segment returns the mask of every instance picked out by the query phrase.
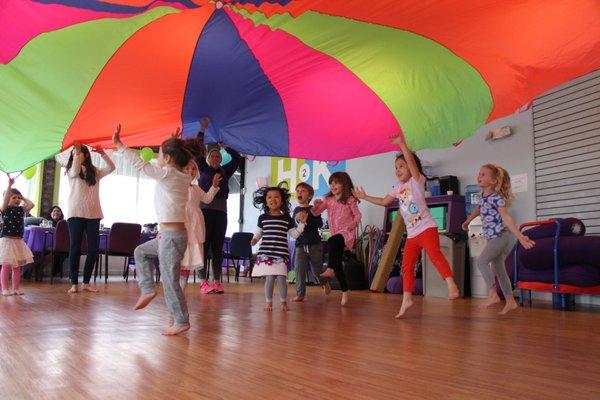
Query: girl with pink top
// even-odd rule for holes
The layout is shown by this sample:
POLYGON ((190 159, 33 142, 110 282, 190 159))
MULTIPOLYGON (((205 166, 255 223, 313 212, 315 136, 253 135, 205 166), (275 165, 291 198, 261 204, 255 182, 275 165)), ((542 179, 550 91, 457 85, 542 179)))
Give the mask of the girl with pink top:
POLYGON ((196 163, 192 158, 182 172, 189 174, 192 180, 189 187, 188 198, 186 206, 186 218, 185 223, 188 239, 188 243, 181 264, 181 272, 180 283, 183 290, 186 286, 191 270, 200 269, 204 268, 204 259, 205 223, 203 214, 199 206, 201 202, 206 204, 211 203, 214 197, 219 190, 219 185, 222 178, 220 174, 214 175, 210 189, 206 192, 200 188, 197 181, 199 177, 199 169, 196 163))
POLYGON ((436 224, 428 209, 425 199, 425 178, 419 158, 409 149, 403 137, 399 136, 391 136, 391 140, 400 147, 402 153, 397 156, 395 162, 395 172, 399 182, 394 188, 392 192, 383 198, 368 196, 361 187, 353 191, 354 196, 360 199, 364 199, 374 204, 385 206, 389 205, 397 197, 399 202, 399 209, 406 226, 408 238, 406 242, 402 261, 403 301, 396 318, 401 318, 409 307, 413 305, 412 295, 415 285, 414 270, 423 248, 426 252, 438 271, 447 284, 450 299, 456 299, 460 293, 452 276, 452 271, 440 248, 438 229, 436 224))
POLYGON ((328 213, 328 223, 332 235, 328 240, 328 265, 326 271, 319 276, 322 278, 331 278, 335 275, 339 282, 342 293, 341 305, 344 306, 348 301, 348 286, 346 277, 342 267, 342 259, 345 250, 353 250, 356 236, 355 231, 361 219, 361 214, 357 205, 357 200, 352 194, 354 187, 350 177, 346 172, 334 172, 329 179, 330 191, 326 196, 324 200, 319 199, 315 200, 311 211, 316 217, 326 210, 328 213))

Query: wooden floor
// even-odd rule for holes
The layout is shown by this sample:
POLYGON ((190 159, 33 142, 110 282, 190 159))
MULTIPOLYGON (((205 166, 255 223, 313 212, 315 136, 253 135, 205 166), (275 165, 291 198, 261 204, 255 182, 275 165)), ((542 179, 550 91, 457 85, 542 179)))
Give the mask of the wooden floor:
POLYGON ((139 292, 135 282, 124 283, 118 280, 102 286, 99 294, 66 295, 67 285, 24 282, 25 296, 0 298, 0 399, 411 399, 526 399, 600 399, 600 312, 593 310, 563 312, 553 310, 541 303, 500 318, 494 312, 477 310, 478 300, 448 300, 417 297, 416 304, 405 320, 394 320, 401 296, 351 291, 350 307, 339 307, 339 291, 325 299, 317 288, 310 286, 308 299, 303 304, 292 304, 289 312, 263 312, 262 282, 225 284, 225 295, 197 295, 197 285, 187 289, 192 327, 188 333, 180 337, 167 338, 158 334, 166 315, 162 294, 145 310, 131 311, 139 292))

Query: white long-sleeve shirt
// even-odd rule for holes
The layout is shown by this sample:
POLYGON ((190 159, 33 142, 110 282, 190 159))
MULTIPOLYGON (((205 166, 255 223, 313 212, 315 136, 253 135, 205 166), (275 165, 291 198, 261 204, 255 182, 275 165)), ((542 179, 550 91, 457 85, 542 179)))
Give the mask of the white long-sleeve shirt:
MULTIPOLYGON (((103 219, 103 214, 100 203, 99 188, 101 179, 111 173, 116 167, 108 155, 102 153, 101 157, 107 164, 105 168, 96 168, 96 184, 90 187, 86 181, 79 176, 81 170, 84 157, 81 153, 76 155, 74 152, 72 166, 67 173, 70 189, 66 214, 66 219, 74 217, 90 219, 103 219)), ((56 161, 64 167, 66 167, 65 161, 57 156, 56 161)))
POLYGON ((142 160, 136 151, 120 145, 118 149, 131 164, 137 169, 141 171, 147 176, 157 181, 154 196, 155 209, 159 223, 178 223, 186 221, 186 205, 188 198, 188 191, 191 180, 191 176, 169 165, 162 167, 146 161, 142 160))

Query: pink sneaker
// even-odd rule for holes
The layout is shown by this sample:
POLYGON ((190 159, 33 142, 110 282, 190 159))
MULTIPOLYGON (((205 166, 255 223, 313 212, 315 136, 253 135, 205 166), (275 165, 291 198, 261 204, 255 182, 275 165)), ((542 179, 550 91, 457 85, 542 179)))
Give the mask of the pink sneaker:
POLYGON ((200 289, 201 293, 206 294, 208 294, 214 292, 214 289, 212 285, 211 285, 206 281, 201 284, 200 289))
POLYGON ((224 291, 221 282, 216 281, 215 283, 214 281, 213 288, 215 293, 220 294, 224 293, 224 291))

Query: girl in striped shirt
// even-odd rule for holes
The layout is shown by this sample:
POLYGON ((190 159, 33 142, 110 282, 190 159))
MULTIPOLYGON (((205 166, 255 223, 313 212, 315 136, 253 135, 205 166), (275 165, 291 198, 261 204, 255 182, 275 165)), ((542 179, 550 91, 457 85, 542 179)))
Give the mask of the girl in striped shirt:
POLYGON ((266 302, 265 311, 272 311, 272 302, 275 280, 278 284, 282 311, 287 311, 287 284, 286 279, 288 271, 289 255, 287 235, 297 238, 303 231, 308 216, 306 212, 299 212, 296 217, 298 222, 297 227, 290 215, 290 195, 288 189, 283 187, 264 187, 257 190, 254 194, 253 202, 255 207, 263 209, 264 213, 259 216, 256 232, 251 241, 252 247, 261 240, 255 264, 252 271, 252 277, 265 277, 265 296, 266 302))

